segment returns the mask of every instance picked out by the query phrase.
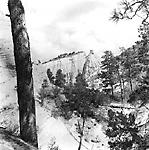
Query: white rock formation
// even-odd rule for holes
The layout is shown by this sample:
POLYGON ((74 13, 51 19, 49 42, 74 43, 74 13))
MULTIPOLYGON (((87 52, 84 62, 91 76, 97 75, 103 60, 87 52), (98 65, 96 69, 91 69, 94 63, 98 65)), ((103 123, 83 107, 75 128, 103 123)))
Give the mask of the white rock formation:
POLYGON ((41 64, 43 64, 43 66, 47 69, 45 70, 50 69, 54 75, 55 75, 58 69, 61 69, 62 70, 65 75, 66 73, 66 82, 69 83, 71 79, 72 83, 76 82, 75 81, 75 78, 80 71, 82 74, 83 67, 86 60, 86 56, 84 52, 82 51, 79 52, 75 52, 67 54, 63 54, 56 58, 50 60, 41 64))

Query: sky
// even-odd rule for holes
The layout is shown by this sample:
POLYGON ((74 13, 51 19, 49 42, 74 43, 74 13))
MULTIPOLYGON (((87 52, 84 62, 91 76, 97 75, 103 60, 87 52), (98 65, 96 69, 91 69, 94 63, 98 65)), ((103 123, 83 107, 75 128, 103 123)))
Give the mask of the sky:
MULTIPOLYGON (((82 50, 87 53, 91 50, 94 50, 95 53, 100 56, 106 50, 111 50, 115 53, 119 53, 119 47, 128 47, 134 44, 134 42, 138 40, 138 28, 142 21, 138 18, 131 20, 124 20, 117 23, 110 20, 111 12, 112 14, 113 9, 117 7, 121 0, 65 0, 22 0, 23 4, 25 8, 26 16, 26 22, 31 44, 31 49, 36 55, 39 59, 46 60, 53 58, 62 53, 82 50)), ((2 16, 8 13, 7 6, 7 0, 0 0, 0 12, 2 16)), ((9 30, 3 25, 1 20, 0 25, 0 34, 0 38, 8 37, 8 34, 4 34, 9 30)), ((10 27, 8 16, 5 20, 9 25, 7 26, 10 27)))

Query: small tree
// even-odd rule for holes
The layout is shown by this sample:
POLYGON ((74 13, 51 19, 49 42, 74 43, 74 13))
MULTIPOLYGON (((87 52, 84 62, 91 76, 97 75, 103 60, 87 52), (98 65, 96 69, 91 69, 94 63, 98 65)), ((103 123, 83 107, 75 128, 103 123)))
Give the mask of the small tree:
POLYGON ((53 74, 50 69, 47 69, 47 75, 50 82, 50 83, 54 84, 55 82, 55 76, 54 78, 53 74))
POLYGON ((80 150, 82 145, 86 125, 87 121, 88 118, 92 118, 94 116, 94 112, 93 101, 95 100, 96 92, 93 90, 87 88, 87 84, 86 83, 84 78, 83 80, 82 74, 79 73, 77 77, 76 78, 76 83, 71 88, 69 87, 65 87, 64 92, 65 96, 67 99, 67 101, 63 101, 60 107, 61 111, 61 115, 66 119, 71 119, 73 115, 77 116, 76 130, 79 136, 79 145, 78 150, 80 150))
POLYGON ((44 103, 44 99, 49 97, 51 93, 47 79, 44 79, 40 89, 38 93, 38 98, 40 101, 42 107, 44 103))
POLYGON ((65 79, 66 75, 64 74, 63 73, 61 69, 57 70, 57 71, 55 79, 55 85, 61 88, 65 86, 66 80, 65 79))
POLYGON ((141 25, 139 29, 139 37, 141 38, 139 42, 138 40, 136 43, 136 45, 138 52, 138 57, 139 63, 143 66, 139 67, 143 69, 141 70, 146 70, 146 68, 148 68, 149 61, 148 57, 149 59, 149 52, 148 54, 149 50, 149 25, 147 22, 145 25, 145 23, 141 25))
POLYGON ((48 146, 48 150, 60 150, 59 146, 57 146, 56 142, 56 138, 54 137, 52 137, 48 146))
POLYGON ((134 103, 138 101, 142 102, 141 103, 141 105, 143 105, 149 102, 149 68, 146 73, 146 76, 143 77, 143 80, 137 88, 130 94, 128 102, 130 103, 134 103))
POLYGON ((44 79, 42 84, 42 88, 46 88, 50 86, 49 85, 47 79, 44 79))
POLYGON ((47 75, 50 82, 51 83, 61 88, 65 86, 66 80, 65 81, 66 76, 65 73, 64 75, 61 69, 58 69, 55 76, 53 74, 50 69, 47 69, 47 75))
POLYGON ((146 150, 146 143, 144 139, 140 134, 139 136, 139 128, 135 123, 135 118, 133 114, 126 115, 121 112, 115 112, 111 110, 108 110, 108 115, 109 119, 108 123, 108 127, 106 131, 106 134, 109 138, 109 143, 108 141, 111 150, 118 150, 120 149, 125 150, 132 149, 135 147, 137 147, 138 150, 146 150))

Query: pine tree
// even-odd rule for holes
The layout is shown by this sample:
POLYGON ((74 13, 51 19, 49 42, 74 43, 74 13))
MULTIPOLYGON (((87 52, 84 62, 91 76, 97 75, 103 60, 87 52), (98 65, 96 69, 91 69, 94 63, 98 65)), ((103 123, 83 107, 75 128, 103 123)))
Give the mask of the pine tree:
POLYGON ((136 44, 138 52, 138 57, 139 63, 140 63, 142 64, 144 69, 148 68, 149 60, 149 43, 148 45, 149 41, 149 25, 147 22, 145 25, 145 23, 141 25, 139 29, 139 33, 140 41, 137 41, 136 44))
POLYGON ((117 76, 118 77, 117 80, 118 80, 120 89, 121 97, 122 103, 124 99, 124 84, 123 71, 121 65, 121 57, 120 56, 116 56, 115 58, 116 62, 117 63, 115 67, 116 67, 117 71, 116 70, 117 76))
POLYGON ((140 101, 141 103, 140 107, 144 105, 149 102, 149 69, 148 69, 145 76, 144 76, 142 81, 136 89, 130 94, 128 102, 131 103, 135 104, 136 102, 140 101))
POLYGON ((38 147, 37 137, 36 126, 35 104, 34 95, 33 84, 32 69, 32 65, 30 53, 30 46, 29 39, 25 23, 25 15, 24 8, 20 0, 9 0, 8 3, 8 8, 10 13, 11 27, 12 34, 14 47, 14 53, 16 69, 17 77, 17 90, 19 109, 19 113, 20 131, 20 135, 23 140, 37 147, 38 147))
POLYGON ((42 85, 42 87, 43 89, 49 87, 49 85, 47 79, 44 79, 42 85))
POLYGON ((101 64, 101 66, 102 70, 100 76, 100 77, 102 80, 103 85, 104 89, 104 91, 109 92, 109 90, 114 97, 114 93, 115 77, 115 72, 117 71, 116 66, 116 62, 114 57, 111 51, 105 51, 103 56, 102 57, 103 61, 101 61, 102 66, 101 64), (108 88, 110 85, 110 89, 108 88))
POLYGON ((55 76, 54 78, 53 74, 50 69, 47 69, 47 75, 49 80, 53 85, 55 82, 55 76))
POLYGON ((62 70, 61 69, 57 70, 57 71, 55 79, 55 85, 61 88, 65 86, 66 80, 65 81, 66 76, 67 75, 63 74, 62 70))
POLYGON ((106 135, 109 137, 109 141, 108 143, 110 147, 111 150, 117 150, 121 149, 124 150, 133 149, 133 148, 135 145, 138 150, 146 150, 146 143, 145 138, 142 137, 139 133, 139 128, 135 123, 135 116, 132 114, 126 115, 121 112, 115 112, 112 110, 108 110, 108 115, 109 119, 108 122, 108 127, 106 131, 106 135))
POLYGON ((134 48, 129 48, 127 49, 123 49, 123 50, 120 55, 121 60, 119 61, 121 61, 121 65, 124 71, 123 70, 123 75, 124 81, 129 83, 131 92, 133 91, 133 79, 136 79, 138 74, 139 74, 139 69, 137 65, 138 61, 137 58, 137 54, 136 50, 132 49, 134 48))
POLYGON ((75 114, 79 118, 76 125, 76 129, 78 133, 79 141, 79 145, 78 150, 80 150, 81 149, 84 135, 85 125, 86 127, 87 118, 92 118, 94 115, 94 109, 93 103, 95 100, 96 94, 98 93, 92 89, 87 88, 87 85, 84 78, 83 77, 81 73, 80 72, 76 78, 76 83, 72 86, 74 87, 69 88, 65 87, 65 91, 64 92, 66 97, 68 101, 67 102, 63 102, 62 107, 62 111, 65 112, 64 115, 65 118, 71 118, 72 116, 67 117, 68 114, 75 114))

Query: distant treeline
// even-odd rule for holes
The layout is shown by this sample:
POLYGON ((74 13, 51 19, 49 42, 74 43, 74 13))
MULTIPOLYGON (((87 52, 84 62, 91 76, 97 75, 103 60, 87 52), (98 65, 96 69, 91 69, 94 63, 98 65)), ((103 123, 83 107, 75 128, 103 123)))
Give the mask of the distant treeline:
POLYGON ((54 58, 44 62, 41 64, 45 64, 49 62, 58 60, 59 59, 68 57, 82 53, 85 53, 82 51, 78 51, 80 52, 74 52, 61 54, 54 58))

